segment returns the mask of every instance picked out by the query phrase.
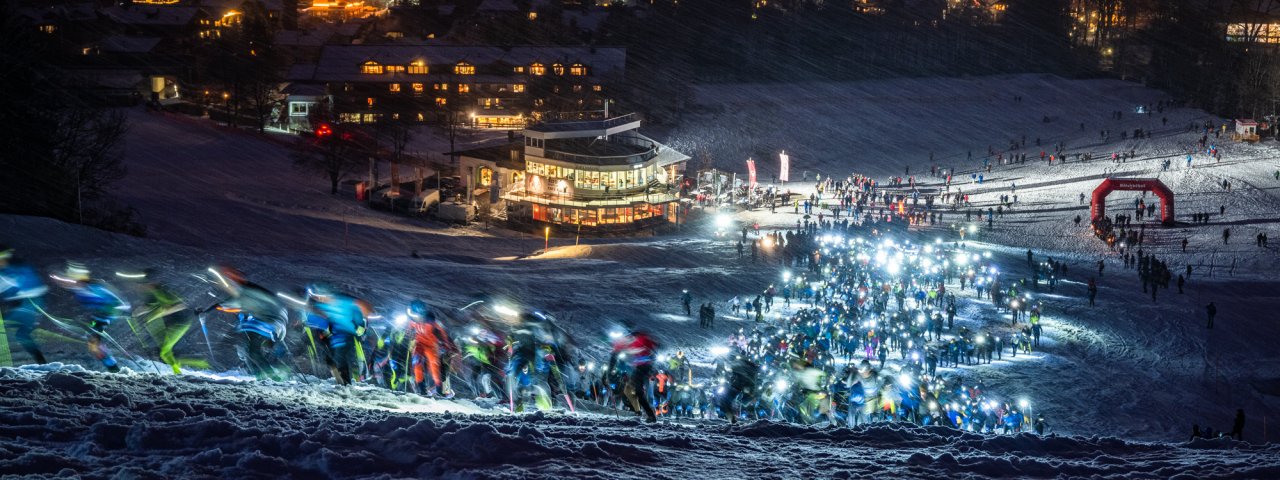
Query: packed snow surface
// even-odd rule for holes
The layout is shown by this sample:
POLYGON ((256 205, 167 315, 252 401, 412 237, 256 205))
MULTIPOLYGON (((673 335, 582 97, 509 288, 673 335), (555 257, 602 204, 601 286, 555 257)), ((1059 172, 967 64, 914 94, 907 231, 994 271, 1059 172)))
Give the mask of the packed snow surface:
MULTIPOLYGON (((1252 240, 1280 223, 1280 149, 1271 140, 1254 146, 1207 135, 1223 156, 1213 160, 1198 145, 1206 120, 1217 130, 1226 121, 1186 107, 1139 115, 1134 110, 1165 98, 1162 93, 1114 80, 1075 81, 1032 75, 800 85, 716 85, 697 89, 699 108, 669 134, 668 143, 696 158, 705 151, 717 166, 740 171, 748 155, 759 160, 764 184, 775 170, 778 150, 793 154, 792 190, 809 194, 813 175, 913 176, 924 191, 943 188, 931 166, 955 171, 952 187, 970 194, 974 210, 995 205, 999 195, 1019 195, 1018 203, 965 247, 990 251, 1011 275, 1026 275, 1024 251, 1063 261, 1071 268, 1055 293, 1042 295, 1046 339, 1033 355, 950 371, 1010 395, 1030 397, 1052 426, 1050 436, 991 436, 936 427, 881 423, 854 429, 808 427, 765 422, 734 426, 708 422, 642 424, 629 414, 602 410, 511 415, 491 405, 464 400, 438 401, 364 387, 342 388, 308 375, 283 383, 249 381, 234 374, 239 361, 226 349, 227 319, 211 324, 211 368, 173 376, 125 356, 128 374, 104 374, 75 338, 40 336, 54 365, 0 370, 0 474, 80 475, 86 478, 298 477, 688 478, 971 477, 1278 478, 1280 459, 1263 426, 1276 418, 1280 388, 1277 252, 1252 240), (1088 230, 1088 203, 1077 200, 1108 176, 1160 178, 1177 194, 1177 227, 1147 226, 1145 247, 1178 272, 1194 269, 1183 295, 1165 289, 1157 302, 1141 291, 1136 274, 1088 230), (1248 412, 1245 440, 1186 441, 1193 423, 1227 431, 1237 407, 1248 412), (1049 166, 1039 155, 1064 142, 1069 161, 1049 166), (1204 305, 1213 300, 1219 308, 1216 330, 1204 329, 1204 305), (1099 281, 1098 307, 1087 306, 1084 284, 1093 276, 1099 281), (1027 154, 1027 163, 1002 164, 992 152, 1027 154), (1119 138, 1139 127, 1152 134, 1143 139, 1119 138), (1116 164, 1109 155, 1132 150, 1136 157, 1116 164), (1212 213, 1209 223, 1190 223, 1191 213, 1212 213), (1026 136, 1025 147, 1010 153, 1009 142, 1026 136), (1220 239, 1223 228, 1234 230, 1229 245, 1220 239)), ((725 313, 728 298, 754 296, 781 276, 776 256, 754 263, 738 260, 733 242, 712 235, 712 226, 696 222, 671 235, 634 239, 553 238, 543 254, 543 237, 483 226, 453 227, 370 210, 329 193, 323 177, 294 168, 285 140, 229 130, 195 119, 131 111, 127 178, 116 193, 139 211, 150 235, 140 240, 38 218, 0 216, 0 239, 48 273, 73 258, 100 272, 153 267, 197 308, 209 291, 189 276, 215 264, 234 265, 268 288, 293 293, 310 281, 325 280, 390 312, 417 298, 456 308, 489 293, 552 312, 572 334, 587 359, 606 355, 605 334, 619 321, 628 320, 653 332, 666 350, 685 349, 705 375, 712 348, 752 321, 726 314, 705 330, 679 308, 682 288, 725 313)), ((957 325, 999 332, 1009 321, 971 291, 961 293, 957 325)), ((738 213, 738 220, 763 229, 794 228, 800 216, 782 208, 738 213)), ((965 207, 911 233, 917 242, 954 238, 951 224, 965 225, 965 207)), ((1138 192, 1116 192, 1107 201, 1112 213, 1130 212, 1138 192)), ((70 317, 75 308, 64 292, 49 295, 49 311, 70 317)), ((205 339, 192 332, 177 346, 180 355, 206 352, 205 339)), ((31 361, 14 346, 15 361, 31 361)))
POLYGON ((343 388, 167 376, 86 372, 76 366, 0 369, 0 420, 0 475, 23 474, 96 478, 322 478, 326 477, 517 478, 685 478, 696 473, 699 478, 934 478, 1086 477, 1203 479, 1210 478, 1274 478, 1280 474, 1280 446, 1201 440, 1187 444, 1149 443, 1101 437, 986 436, 947 428, 888 423, 853 429, 824 429, 769 422, 732 426, 725 424, 644 424, 636 419, 587 414, 535 413, 521 416, 478 414, 453 402, 426 400, 363 387, 343 388), (424 406, 420 411, 445 413, 398 413, 403 404, 424 406))

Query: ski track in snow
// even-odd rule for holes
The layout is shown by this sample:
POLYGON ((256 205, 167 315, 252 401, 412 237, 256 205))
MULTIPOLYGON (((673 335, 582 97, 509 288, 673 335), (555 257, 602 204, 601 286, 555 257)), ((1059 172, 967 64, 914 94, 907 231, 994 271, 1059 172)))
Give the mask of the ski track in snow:
MULTIPOLYGON (((1192 169, 1185 168, 1184 151, 1200 137, 1184 126, 1214 118, 1197 110, 1174 108, 1152 116, 1134 115, 1132 107, 1164 96, 1123 81, 1023 76, 791 85, 724 85, 697 89, 698 110, 670 132, 668 144, 695 157, 705 149, 718 167, 740 170, 747 155, 756 158, 766 181, 782 148, 792 155, 793 173, 900 175, 908 163, 922 188, 938 188, 940 180, 928 177, 930 151, 939 166, 958 169, 957 184, 983 210, 1017 183, 1018 204, 969 245, 991 249, 1010 276, 1026 275, 1025 250, 1067 262, 1071 269, 1054 293, 1035 292, 1045 307, 1045 336, 1035 354, 946 371, 984 382, 992 391, 1032 398, 1055 432, 1072 435, 1041 439, 1026 435, 997 437, 895 424, 845 430, 764 423, 737 427, 710 423, 649 426, 603 414, 505 416, 466 401, 440 402, 370 389, 340 390, 321 380, 310 384, 261 384, 200 376, 106 375, 76 367, 0 369, 0 473, 79 474, 87 478, 423 476, 533 478, 687 477, 691 471, 712 478, 988 477, 1280 478, 1276 448, 1225 441, 1172 444, 1188 437, 1190 423, 1227 430, 1235 407, 1248 412, 1247 438, 1261 439, 1261 421, 1279 411, 1280 357, 1273 348, 1280 255, 1249 243, 1280 221, 1277 147, 1217 141, 1224 154, 1221 163, 1195 153, 1192 169), (1089 213, 1076 199, 1109 175, 1159 177, 1176 192, 1179 222, 1196 212, 1212 212, 1209 224, 1147 229, 1146 247, 1180 274, 1189 263, 1195 270, 1183 295, 1167 289, 1152 303, 1132 271, 1072 217, 1089 213), (990 145, 1000 150, 1025 133, 1027 163, 995 166, 980 185, 967 181, 990 145), (1037 154, 1062 140, 1070 153, 1092 152, 1093 162, 1046 166, 1037 154), (1100 258, 1107 263, 1095 308, 1088 307, 1083 294, 1100 258), (1203 306, 1211 300, 1219 305, 1218 329, 1205 331, 1203 306), (1154 131, 1152 138, 1119 140, 1120 130, 1154 131), (1138 157, 1116 165, 1109 153, 1134 148, 1138 157), (1230 227, 1234 243, 1222 245, 1221 230, 1230 227), (1102 128, 1113 130, 1110 142, 1098 137, 1102 128), (1185 237, 1193 251, 1179 251, 1185 237)), ((620 319, 652 329, 668 349, 686 349, 695 364, 709 365, 708 348, 751 322, 728 316, 727 299, 753 296, 779 275, 776 259, 765 255, 759 264, 737 261, 734 243, 693 224, 677 235, 630 239, 552 239, 554 250, 541 257, 542 237, 480 226, 452 227, 373 211, 329 194, 324 178, 295 170, 282 141, 213 127, 205 121, 134 111, 131 118, 126 177, 117 194, 139 212, 151 235, 140 240, 37 218, 0 215, 0 243, 11 245, 47 272, 68 258, 86 261, 99 272, 150 266, 200 308, 207 292, 187 276, 214 264, 232 264, 271 289, 295 291, 308 281, 325 280, 391 310, 418 296, 441 306, 461 306, 486 293, 510 297, 558 315, 589 359, 605 356, 604 334, 620 319), (715 301, 721 317, 710 331, 678 312, 680 289, 691 288, 696 302, 715 301)), ((1010 321, 985 301, 947 285, 961 300, 957 325, 1000 333, 1010 321)), ((51 359, 96 366, 80 343, 44 338, 51 359)), ((740 213, 740 221, 761 223, 763 230, 794 227, 797 216, 784 209, 740 213)), ((964 209, 944 212, 943 225, 912 233, 919 242, 948 237, 946 226, 963 221, 964 209)), ((1131 211, 1136 192, 1116 192, 1107 200, 1110 214, 1131 211)), ((192 332, 177 350, 203 353, 203 338, 192 332)), ((415 141, 417 150, 448 149, 430 133, 415 141)), ((64 293, 49 297, 52 312, 74 312, 64 293)), ((231 370, 238 360, 220 351, 212 370, 231 370)), ((210 318, 216 346, 230 319, 210 318)), ((471 135, 468 144, 489 141, 486 135, 471 135)), ((116 331, 127 348, 135 341, 116 331)))

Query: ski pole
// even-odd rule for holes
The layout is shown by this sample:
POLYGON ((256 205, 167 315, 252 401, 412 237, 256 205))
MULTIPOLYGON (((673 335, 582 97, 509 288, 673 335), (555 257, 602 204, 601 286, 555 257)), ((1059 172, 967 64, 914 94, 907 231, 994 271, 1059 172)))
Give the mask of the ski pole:
POLYGON ((205 315, 201 314, 198 318, 209 355, 209 360, 212 362, 214 355, 208 333, 205 315))
POLYGON ((7 337, 7 333, 5 329, 5 322, 2 313, 0 313, 0 366, 6 367, 13 366, 13 363, 7 337))

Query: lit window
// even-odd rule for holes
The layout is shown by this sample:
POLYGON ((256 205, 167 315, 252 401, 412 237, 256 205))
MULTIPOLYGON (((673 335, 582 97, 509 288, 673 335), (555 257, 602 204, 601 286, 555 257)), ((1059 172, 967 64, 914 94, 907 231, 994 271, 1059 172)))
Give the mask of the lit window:
POLYGON ((598 92, 602 91, 602 86, 600 85, 593 85, 592 90, 598 92))
POLYGON ((428 68, 423 60, 417 60, 409 64, 408 73, 417 75, 428 74, 428 68))
POLYGON ((536 20, 537 16, 537 12, 533 11, 529 11, 531 12, 528 12, 528 19, 531 21, 536 20))
POLYGON ((402 73, 406 71, 406 67, 403 65, 387 65, 385 68, 387 73, 402 73))
POLYGON ((470 85, 468 84, 458 84, 458 85, 457 89, 458 93, 469 93, 470 91, 470 85))
POLYGON ((461 62, 454 66, 454 73, 460 75, 475 75, 475 66, 469 64, 465 62, 461 62))
POLYGON ((570 74, 574 76, 585 76, 587 72, 587 67, 579 63, 574 63, 570 68, 570 74))
POLYGON ((389 91, 395 93, 396 93, 401 91, 401 85, 398 83, 393 83, 389 85, 389 91))
POLYGON ((574 85, 573 88, 573 92, 577 93, 583 91, 583 86, 581 85, 574 85))
POLYGON ((307 116, 309 112, 309 104, 304 102, 290 102, 289 107, 290 107, 289 116, 307 116))
POLYGON ((384 73, 384 69, 382 65, 381 65, 376 62, 370 61, 362 64, 361 69, 361 73, 366 74, 380 74, 384 73))
POLYGON ((543 64, 539 63, 535 63, 530 66, 530 73, 536 76, 540 76, 545 74, 545 68, 543 64))
POLYGON ((523 66, 517 66, 513 67, 513 72, 519 74, 523 74, 525 71, 525 67, 523 66))
POLYGON ((413 91, 415 94, 419 94, 423 93, 424 89, 424 84, 420 83, 413 83, 412 86, 413 91))
POLYGON ((421 122, 422 120, 423 122, 425 117, 424 114, 420 112, 418 113, 417 114, 417 121, 421 122))
POLYGON ((375 98, 371 97, 367 97, 366 101, 367 101, 368 106, 372 107, 375 103, 375 98))
POLYGON ((525 84, 513 84, 512 87, 512 91, 515 93, 524 93, 525 91, 525 84))
POLYGON ((39 31, 44 33, 51 34, 56 31, 56 26, 51 24, 45 24, 38 27, 39 31))
POLYGON ((436 97, 435 100, 435 104, 440 107, 443 107, 447 105, 447 99, 443 97, 436 97))
POLYGON ((436 83, 438 84, 433 84, 433 90, 446 91, 448 91, 449 87, 449 84, 445 83, 436 83))
POLYGON ((559 63, 555 63, 552 67, 552 70, 555 75, 563 75, 565 70, 563 65, 559 63))

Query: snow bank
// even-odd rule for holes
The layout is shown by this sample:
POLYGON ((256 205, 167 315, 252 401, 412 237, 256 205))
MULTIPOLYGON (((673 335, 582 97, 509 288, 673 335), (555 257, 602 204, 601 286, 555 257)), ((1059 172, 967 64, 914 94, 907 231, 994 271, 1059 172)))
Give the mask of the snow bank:
MULTIPOLYGON (((130 374, 120 375, 89 373, 65 365, 39 368, 0 369, 0 461, 0 475, 29 474, 151 478, 186 476, 237 478, 270 477, 339 478, 397 477, 528 478, 684 478, 695 472, 701 478, 855 478, 871 476, 997 478, 1104 477, 1113 478, 1273 478, 1280 474, 1280 445, 1260 446, 1226 440, 1201 440, 1187 444, 1143 443, 1097 437, 987 436, 943 428, 880 423, 856 429, 823 429, 765 422, 740 425, 645 425, 633 420, 594 415, 531 414, 522 416, 445 413, 396 413, 367 404, 370 398, 318 385, 263 383, 212 383, 199 378, 130 374)), ((392 404, 411 400, 398 396, 378 400, 392 404)))

